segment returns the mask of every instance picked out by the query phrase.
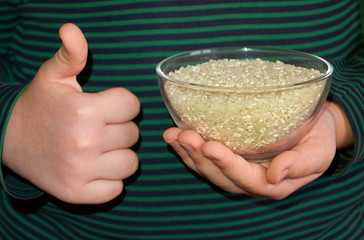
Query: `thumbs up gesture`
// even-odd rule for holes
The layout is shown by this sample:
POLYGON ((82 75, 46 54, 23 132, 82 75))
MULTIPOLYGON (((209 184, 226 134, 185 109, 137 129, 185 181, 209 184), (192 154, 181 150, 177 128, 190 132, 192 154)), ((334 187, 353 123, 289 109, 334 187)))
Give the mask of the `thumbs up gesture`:
POLYGON ((139 114, 140 107, 139 102, 135 95, 122 88, 115 88, 97 93, 84 93, 75 78, 83 69, 86 63, 88 50, 87 42, 80 29, 72 24, 65 24, 60 28, 59 32, 63 45, 54 56, 43 64, 30 84, 17 101, 10 117, 5 136, 2 159, 5 165, 44 191, 66 202, 92 204, 105 202, 114 198, 123 191, 123 180, 133 174, 138 166, 138 159, 136 155, 130 148, 138 140, 139 132, 137 125, 131 121, 139 114))

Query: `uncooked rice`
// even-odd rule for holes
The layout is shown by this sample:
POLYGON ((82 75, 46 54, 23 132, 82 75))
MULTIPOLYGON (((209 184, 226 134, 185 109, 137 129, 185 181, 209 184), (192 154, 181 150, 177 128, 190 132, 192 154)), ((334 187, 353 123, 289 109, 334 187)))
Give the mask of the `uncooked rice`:
POLYGON ((190 65, 169 73, 169 77, 185 82, 210 86, 203 89, 197 87, 180 85, 169 81, 164 82, 165 91, 172 107, 178 116, 177 125, 186 129, 194 129, 206 140, 218 140, 238 154, 266 152, 274 143, 282 141, 285 136, 292 135, 312 114, 321 96, 326 81, 321 81, 289 87, 293 84, 304 82, 322 75, 321 71, 291 65, 278 61, 274 62, 258 59, 239 60, 235 59, 223 59, 221 60, 213 60, 193 66, 190 65), (213 88, 230 89, 227 91, 217 91, 213 88), (277 86, 289 86, 286 88, 273 88, 277 86))

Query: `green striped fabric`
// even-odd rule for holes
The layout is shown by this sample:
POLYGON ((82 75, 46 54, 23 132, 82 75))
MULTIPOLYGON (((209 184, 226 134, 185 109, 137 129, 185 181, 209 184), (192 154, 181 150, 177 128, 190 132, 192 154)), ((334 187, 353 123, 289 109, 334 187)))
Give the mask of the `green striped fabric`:
POLYGON ((126 188, 123 194, 110 202, 99 205, 74 205, 64 203, 46 194, 36 197, 41 192, 2 165, 2 180, 7 189, 0 192, 0 239, 12 239, 363 239, 364 233, 363 213, 364 179, 363 109, 364 57, 360 19, 359 4, 357 0, 254 0, 239 1, 233 0, 115 0, 111 1, 53 0, 5 0, 0 2, 0 118, 1 145, 4 137, 7 121, 13 105, 22 89, 31 81, 40 65, 55 53, 61 44, 58 34, 59 27, 66 22, 73 22, 82 29, 89 43, 89 64, 79 78, 85 92, 97 92, 113 87, 125 87, 138 96, 141 102, 143 115, 138 119, 142 141, 136 150, 140 161, 140 171, 126 182, 126 188), (335 67, 334 79, 330 93, 330 99, 339 103, 349 118, 355 137, 355 147, 338 151, 331 169, 323 176, 300 189, 284 200, 276 201, 232 194, 217 188, 185 167, 162 139, 162 132, 173 124, 160 95, 155 74, 155 66, 164 58, 187 50, 231 46, 253 46, 258 45, 294 49, 316 54, 329 60, 335 67))

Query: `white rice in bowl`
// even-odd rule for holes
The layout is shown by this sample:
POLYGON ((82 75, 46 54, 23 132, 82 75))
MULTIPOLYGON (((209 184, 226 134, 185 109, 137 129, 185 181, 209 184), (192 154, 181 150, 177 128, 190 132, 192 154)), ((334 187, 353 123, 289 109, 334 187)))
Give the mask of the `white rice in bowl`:
POLYGON ((205 140, 217 140, 224 144, 238 154, 262 153, 268 150, 274 144, 282 141, 295 132, 313 113, 325 86, 325 81, 321 81, 284 88, 273 88, 279 86, 290 85, 307 81, 323 75, 320 71, 291 65, 278 61, 274 62, 258 59, 239 60, 235 59, 223 59, 221 60, 213 60, 193 66, 184 67, 169 73, 169 77, 186 82, 216 87, 220 89, 236 89, 236 91, 216 91, 179 85, 169 81, 164 81, 164 87, 172 108, 174 109, 180 120, 178 125, 183 128, 196 130, 205 140), (262 87, 267 90, 261 91, 262 87))

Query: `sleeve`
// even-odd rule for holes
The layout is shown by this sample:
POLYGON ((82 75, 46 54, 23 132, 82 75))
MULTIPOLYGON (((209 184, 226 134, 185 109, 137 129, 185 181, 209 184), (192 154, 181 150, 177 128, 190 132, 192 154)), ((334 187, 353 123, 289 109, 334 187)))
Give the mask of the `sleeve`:
POLYGON ((354 147, 345 149, 338 150, 333 162, 335 166, 332 171, 332 175, 339 175, 344 173, 349 167, 358 162, 364 160, 364 47, 362 42, 361 48, 351 59, 332 61, 334 69, 333 79, 329 95, 330 99, 341 106, 347 117, 351 126, 354 136, 354 147))
POLYGON ((26 88, 26 85, 19 82, 14 78, 11 55, 11 51, 13 42, 12 39, 12 35, 18 21, 17 12, 18 0, 0 1, 0 184, 2 189, 8 194, 16 198, 27 199, 42 195, 41 191, 28 182, 12 172, 2 164, 2 153, 7 125, 13 108, 17 100, 21 94, 26 88))

